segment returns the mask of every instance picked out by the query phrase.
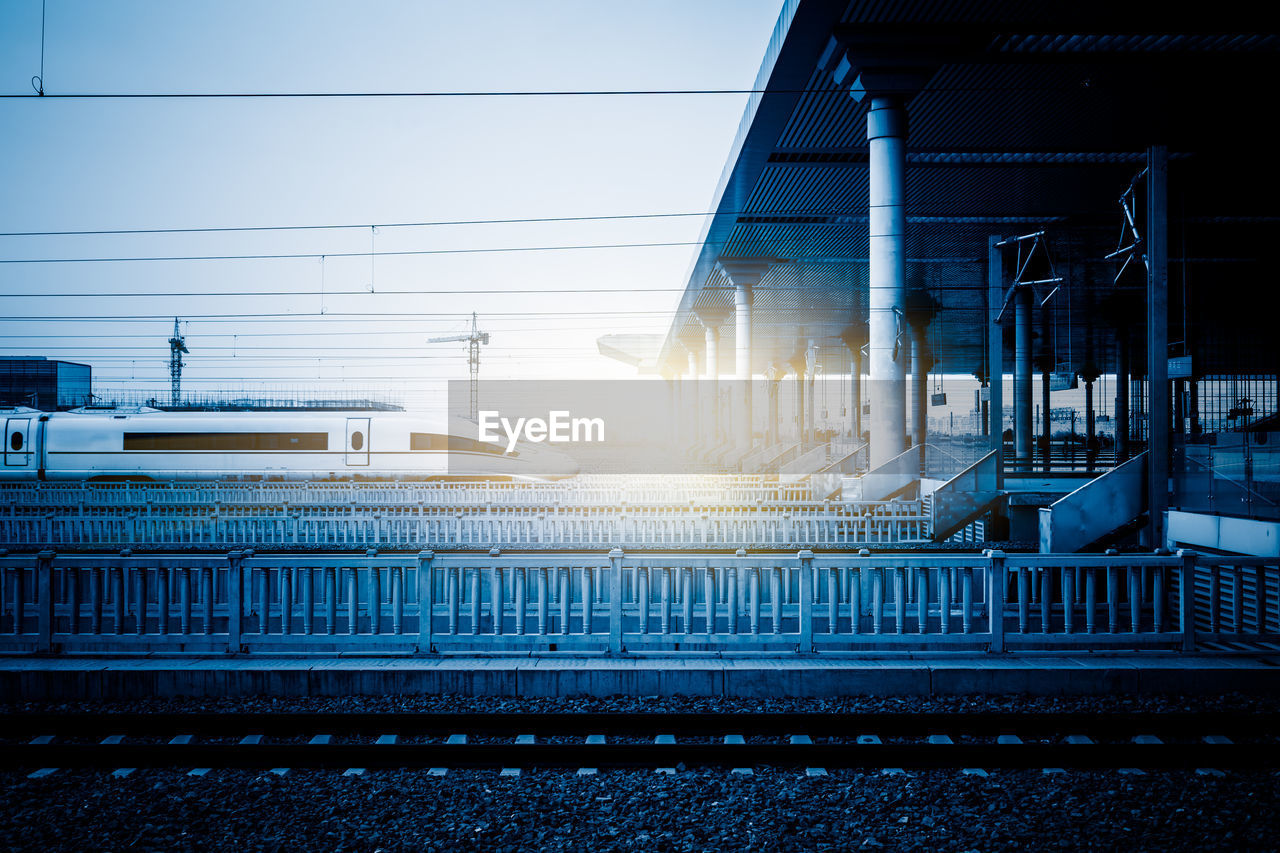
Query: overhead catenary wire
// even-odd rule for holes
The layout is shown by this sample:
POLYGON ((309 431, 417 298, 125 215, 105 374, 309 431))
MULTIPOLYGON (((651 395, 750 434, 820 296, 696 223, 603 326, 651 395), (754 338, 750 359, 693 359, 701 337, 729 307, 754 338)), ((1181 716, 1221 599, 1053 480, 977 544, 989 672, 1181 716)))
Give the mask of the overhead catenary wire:
POLYGON ((375 291, 367 290, 320 291, 298 290, 272 291, 181 291, 155 292, 137 291, 123 292, 113 291, 91 292, 86 291, 68 292, 0 292, 0 298, 39 298, 62 297, 85 298, 108 297, 112 298, 199 297, 234 297, 331 296, 448 295, 494 294, 510 295, 526 293, 538 295, 552 293, 610 293, 617 294, 640 293, 683 292, 683 288, 625 288, 501 288, 432 290, 428 289, 375 291))
MULTIPOLYGON (((325 312, 312 312, 280 312, 205 314, 187 313, 184 319, 211 322, 230 322, 263 321, 287 318, 295 318, 314 321, 324 318, 345 318, 351 322, 358 319, 377 320, 385 318, 409 319, 414 318, 469 317, 471 312, 325 312)), ((1 317, 0 321, 29 322, 43 321, 54 322, 104 322, 153 322, 157 320, 171 321, 173 314, 156 314, 152 315, 127 314, 123 315, 34 315, 1 317)), ((659 310, 611 311, 562 311, 543 311, 495 312, 486 316, 518 318, 537 316, 556 318, 589 316, 606 317, 646 315, 669 316, 671 312, 659 310)))
MULTIPOLYGON (((0 93, 0 100, 33 100, 39 97, 62 100, 241 100, 309 99, 403 99, 603 97, 667 96, 782 95, 827 94, 838 97, 846 96, 846 90, 833 84, 829 86, 798 88, 695 88, 673 89, 648 88, 624 89, 470 90, 374 91, 338 92, 322 91, 264 92, 120 92, 0 93)), ((1070 84, 1059 85, 925 86, 919 91, 928 92, 1075 92, 1078 86, 1070 84)), ((1093 88, 1104 88, 1106 81, 1093 83, 1093 88)))
POLYGON ((657 242, 526 246, 514 247, 490 247, 459 249, 402 250, 357 252, 262 253, 237 255, 229 254, 109 257, 61 258, 12 258, 0 259, 0 264, 104 263, 244 260, 348 258, 506 253, 558 251, 601 250, 701 246, 703 241, 664 241, 657 242))
POLYGON ((0 232, 0 237, 95 236, 257 232, 273 231, 347 230, 373 228, 386 229, 399 228, 554 223, 636 220, 716 216, 789 216, 793 217, 814 216, 857 216, 857 212, 771 211, 697 211, 693 212, 667 212, 565 216, 443 220, 431 220, 408 222, 377 222, 330 224, 235 226, 61 230, 0 232))

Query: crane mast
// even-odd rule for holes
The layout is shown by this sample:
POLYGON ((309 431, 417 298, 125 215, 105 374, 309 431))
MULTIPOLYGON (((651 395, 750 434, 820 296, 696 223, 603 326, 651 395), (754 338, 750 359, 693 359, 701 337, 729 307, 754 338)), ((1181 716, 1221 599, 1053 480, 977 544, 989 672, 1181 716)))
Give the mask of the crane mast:
POLYGON ((175 316, 173 334, 169 340, 170 352, 171 407, 177 408, 180 404, 181 390, 181 377, 183 366, 182 354, 189 352, 185 344, 185 338, 180 334, 179 319, 175 316))
POLYGON ((470 392, 469 409, 470 417, 473 421, 478 419, 478 384, 480 360, 480 346, 489 344, 489 333, 479 331, 478 326, 477 314, 473 311, 471 329, 468 334, 462 335, 432 338, 428 339, 427 343, 441 343, 464 342, 468 344, 468 361, 470 377, 470 392))

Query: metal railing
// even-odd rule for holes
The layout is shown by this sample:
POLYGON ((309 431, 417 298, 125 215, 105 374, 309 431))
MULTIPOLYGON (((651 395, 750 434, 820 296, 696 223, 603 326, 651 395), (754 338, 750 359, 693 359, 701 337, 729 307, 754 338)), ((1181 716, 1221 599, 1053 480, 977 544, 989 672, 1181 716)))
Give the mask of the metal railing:
POLYGON ((1214 578, 1242 571, 1274 589, 1280 569, 1276 561, 1178 555, 1007 555, 998 551, 964 555, 883 556, 799 553, 627 554, 622 551, 562 554, 380 553, 372 549, 361 555, 261 555, 239 550, 220 556, 62 556, 50 551, 0 558, 0 651, 49 653, 152 652, 380 651, 414 653, 721 651, 766 652, 1055 649, 1160 647, 1193 650, 1198 642, 1227 638, 1273 639, 1265 595, 1250 606, 1246 583, 1233 583, 1229 632, 1210 609, 1197 618, 1196 594, 1214 578))
POLYGON ((774 545, 845 546, 926 541, 926 518, 919 501, 838 503, 822 502, 742 505, 738 506, 653 504, 606 507, 511 504, 446 506, 431 504, 366 507, 354 504, 250 505, 232 504, 210 508, 204 505, 150 504, 137 508, 119 506, 52 508, 24 505, 0 508, 0 543, 15 547, 122 547, 144 542, 153 547, 361 547, 439 548, 449 546, 558 547, 613 543, 628 547, 684 547, 774 545))
POLYGON ((774 502, 809 501, 812 495, 806 483, 785 484, 764 476, 736 475, 630 475, 626 477, 592 475, 579 477, 570 482, 536 484, 508 482, 435 482, 287 481, 231 482, 227 481, 155 483, 147 482, 45 482, 0 484, 0 504, 19 505, 98 506, 274 504, 336 504, 386 505, 545 504, 578 505, 636 503, 707 503, 750 504, 760 501, 774 502))

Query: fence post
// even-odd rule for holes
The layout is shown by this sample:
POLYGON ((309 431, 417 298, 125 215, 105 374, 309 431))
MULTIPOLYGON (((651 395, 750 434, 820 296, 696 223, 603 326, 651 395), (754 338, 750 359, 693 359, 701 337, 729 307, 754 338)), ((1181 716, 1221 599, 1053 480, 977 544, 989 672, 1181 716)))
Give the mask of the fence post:
POLYGON ((812 622, 813 610, 813 581, 812 574, 813 552, 807 548, 798 552, 798 557, 800 561, 799 618, 799 652, 804 653, 809 653, 813 651, 813 642, 812 638, 813 626, 812 622))
POLYGON ((243 567, 244 551, 234 550, 228 553, 227 601, 228 605, 228 630, 227 651, 234 654, 241 650, 241 644, 243 609, 243 567))
POLYGON ((433 652, 432 636, 434 604, 433 598, 434 590, 432 571, 432 563, 434 555, 433 550, 421 550, 418 555, 417 592, 419 619, 419 635, 418 648, 419 652, 429 653, 433 652))
POLYGON ((1197 553, 1191 550, 1179 549, 1177 555, 1181 561, 1179 580, 1179 627, 1182 633, 1182 651, 1191 652, 1195 650, 1195 578, 1197 553))
MULTIPOLYGON (((370 634, 377 635, 381 633, 382 611, 382 593, 380 567, 374 562, 379 550, 375 547, 366 548, 367 586, 367 608, 369 616, 370 634)), ((375 514, 375 529, 380 525, 375 514)), ((377 530, 381 542, 380 530, 377 530)))
POLYGON ((52 636, 54 625, 53 574, 52 563, 56 552, 46 549, 37 553, 36 584, 38 604, 37 615, 38 619, 36 651, 43 653, 52 653, 52 636))
POLYGON ((985 553, 989 560, 987 601, 988 605, 988 617, 991 637, 990 650, 994 652, 1005 652, 1004 619, 1006 580, 1005 552, 999 550, 989 550, 985 553))
POLYGON ((621 654, 623 650, 622 639, 622 622, 623 618, 622 595, 623 588, 622 579, 622 564, 624 553, 621 549, 615 547, 609 551, 611 570, 609 591, 610 597, 610 617, 609 652, 614 655, 621 654))

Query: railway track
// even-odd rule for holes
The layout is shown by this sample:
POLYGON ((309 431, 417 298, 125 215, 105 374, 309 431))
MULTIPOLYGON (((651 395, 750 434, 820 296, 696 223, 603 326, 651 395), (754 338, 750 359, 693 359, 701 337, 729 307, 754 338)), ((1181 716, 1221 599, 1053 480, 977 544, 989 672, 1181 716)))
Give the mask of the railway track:
POLYGON ((1105 714, 1054 713, 517 713, 271 713, 15 714, 0 718, 0 770, 39 768, 31 775, 48 775, 60 769, 113 768, 122 776, 141 768, 195 768, 196 776, 213 768, 266 768, 282 774, 292 768, 346 768, 349 773, 375 768, 429 768, 438 775, 452 768, 502 768, 509 776, 528 768, 579 768, 580 773, 608 767, 670 769, 717 765, 745 774, 760 766, 806 768, 811 776, 836 768, 897 771, 909 768, 959 768, 983 775, 988 769, 1112 769, 1136 773, 1146 769, 1195 769, 1208 774, 1234 769, 1280 769, 1280 723, 1270 715, 1226 713, 1105 714))

